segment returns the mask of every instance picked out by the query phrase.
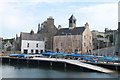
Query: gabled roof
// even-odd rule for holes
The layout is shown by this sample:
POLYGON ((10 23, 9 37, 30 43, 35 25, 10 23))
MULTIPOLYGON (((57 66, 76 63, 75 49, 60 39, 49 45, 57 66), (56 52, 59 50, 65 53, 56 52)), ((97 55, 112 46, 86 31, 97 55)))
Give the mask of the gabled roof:
POLYGON ((62 35, 79 35, 83 33, 85 29, 85 27, 76 27, 72 29, 66 28, 62 28, 59 30, 58 31, 55 36, 62 35))
POLYGON ((43 41, 44 39, 44 37, 40 34, 33 34, 21 32, 21 40, 32 40, 39 41, 43 41))
POLYGON ((70 18, 68 19, 71 20, 76 20, 76 19, 73 14, 72 14, 70 18))

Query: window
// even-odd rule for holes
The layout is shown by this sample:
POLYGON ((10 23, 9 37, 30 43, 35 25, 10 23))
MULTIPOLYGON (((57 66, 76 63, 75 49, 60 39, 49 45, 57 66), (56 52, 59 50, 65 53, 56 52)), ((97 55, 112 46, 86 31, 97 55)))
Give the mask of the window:
POLYGON ((83 37, 86 38, 86 36, 83 37))
POLYGON ((84 43, 84 46, 86 46, 86 43, 84 43))
POLYGON ((37 42, 36 47, 38 47, 38 43, 37 42))
POLYGON ((39 51, 37 50, 35 52, 37 55, 39 51))
POLYGON ((74 22, 75 23, 76 23, 75 19, 74 22))
POLYGON ((93 45, 91 43, 88 44, 93 45))
POLYGON ((43 53, 43 50, 40 50, 40 53, 43 53))
POLYGON ((72 23, 71 19, 70 22, 71 23, 72 23))
POLYGON ((31 49, 31 53, 35 52, 33 51, 35 50, 31 49))
POLYGON ((27 47, 29 47, 29 43, 27 43, 27 47))
POLYGON ((28 50, 26 49, 24 49, 24 53, 27 54, 28 52, 28 50))
POLYGON ((91 39, 92 39, 91 35, 90 38, 91 39))
POLYGON ((62 42, 61 45, 62 47, 62 42))

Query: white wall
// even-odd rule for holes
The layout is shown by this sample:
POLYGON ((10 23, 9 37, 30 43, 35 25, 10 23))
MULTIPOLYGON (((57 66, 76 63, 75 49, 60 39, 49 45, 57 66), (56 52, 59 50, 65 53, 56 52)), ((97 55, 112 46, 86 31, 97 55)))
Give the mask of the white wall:
POLYGON ((30 53, 31 53, 32 48, 33 49, 33 53, 35 53, 35 50, 38 50, 40 54, 40 50, 43 50, 44 53, 45 49, 45 45, 44 41, 40 41, 26 40, 22 40, 21 47, 21 53, 24 53, 24 49, 27 49, 29 54, 30 53), (27 47, 27 46, 29 42, 29 47, 27 47), (36 44, 38 44, 38 47, 36 47, 36 44))

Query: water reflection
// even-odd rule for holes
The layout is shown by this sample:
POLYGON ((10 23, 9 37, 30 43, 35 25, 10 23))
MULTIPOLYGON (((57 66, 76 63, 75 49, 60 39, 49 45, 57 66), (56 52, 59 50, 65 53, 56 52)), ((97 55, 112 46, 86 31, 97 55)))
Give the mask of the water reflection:
MULTIPOLYGON (((4 63, 3 63, 1 68, 0 66, 0 72, 2 69, 2 77, 7 78, 117 78, 118 76, 118 74, 108 74, 93 72, 84 72, 77 70, 70 69, 66 69, 58 67, 43 66, 36 64, 38 65, 33 64, 35 65, 31 64, 27 64, 11 63, 4 63)), ((1 63, 0 65, 1 67, 1 63)))

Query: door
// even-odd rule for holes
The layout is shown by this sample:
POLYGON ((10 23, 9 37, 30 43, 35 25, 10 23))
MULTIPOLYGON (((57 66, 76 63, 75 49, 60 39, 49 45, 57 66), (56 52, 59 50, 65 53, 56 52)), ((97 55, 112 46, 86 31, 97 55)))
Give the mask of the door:
POLYGON ((27 54, 28 52, 28 50, 26 49, 24 49, 24 53, 27 54))

